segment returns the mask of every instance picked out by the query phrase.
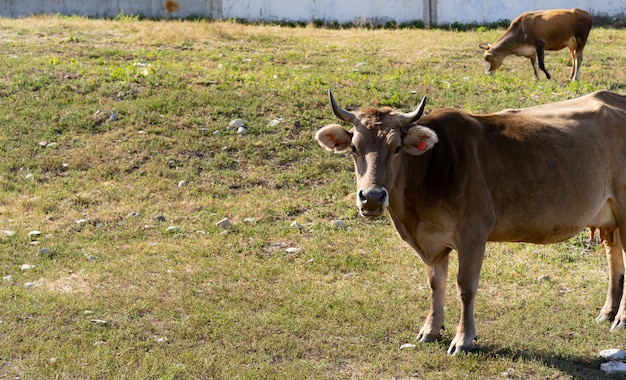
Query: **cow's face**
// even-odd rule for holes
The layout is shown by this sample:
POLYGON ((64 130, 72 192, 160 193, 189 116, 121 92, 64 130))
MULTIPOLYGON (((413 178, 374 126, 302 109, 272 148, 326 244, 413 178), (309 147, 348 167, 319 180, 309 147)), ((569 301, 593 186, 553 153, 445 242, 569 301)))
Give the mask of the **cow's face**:
POLYGON ((425 103, 425 98, 415 111, 407 114, 396 112, 389 108, 377 109, 367 109, 352 113, 339 108, 330 94, 331 100, 335 114, 343 120, 350 122, 354 127, 349 131, 336 124, 326 126, 317 131, 315 138, 323 148, 340 152, 351 152, 354 160, 357 189, 356 204, 362 216, 367 217, 376 217, 381 215, 389 204, 390 190, 393 186, 401 169, 405 155, 420 155, 432 148, 437 141, 437 135, 430 129, 414 124, 422 114, 425 103))
POLYGON ((504 57, 502 54, 497 54, 492 48, 492 44, 481 44, 480 47, 485 50, 484 53, 484 59, 486 62, 486 69, 485 74, 491 75, 500 67, 503 61, 504 57))

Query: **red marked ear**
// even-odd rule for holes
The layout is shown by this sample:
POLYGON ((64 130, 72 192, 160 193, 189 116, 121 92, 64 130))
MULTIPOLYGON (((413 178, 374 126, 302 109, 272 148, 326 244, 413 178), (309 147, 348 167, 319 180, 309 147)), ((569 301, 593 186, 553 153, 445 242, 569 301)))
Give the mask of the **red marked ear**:
POLYGON ((331 124, 320 129, 315 133, 315 138, 321 146, 328 150, 333 150, 336 152, 343 152, 349 149, 352 138, 352 134, 344 129, 342 126, 335 124, 331 124))
POLYGON ((420 125, 410 128, 403 140, 403 149, 408 153, 412 155, 420 155, 431 149, 438 141, 438 137, 434 131, 426 127, 420 125))

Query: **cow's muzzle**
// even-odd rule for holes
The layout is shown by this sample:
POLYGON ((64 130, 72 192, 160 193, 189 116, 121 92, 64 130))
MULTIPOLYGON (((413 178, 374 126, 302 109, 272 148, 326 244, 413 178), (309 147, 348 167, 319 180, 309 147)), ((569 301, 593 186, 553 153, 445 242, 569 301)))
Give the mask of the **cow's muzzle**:
POLYGON ((362 216, 369 218, 373 218, 382 215, 385 209, 389 204, 389 198, 388 191, 383 187, 371 187, 373 188, 360 189, 357 194, 357 206, 362 216))

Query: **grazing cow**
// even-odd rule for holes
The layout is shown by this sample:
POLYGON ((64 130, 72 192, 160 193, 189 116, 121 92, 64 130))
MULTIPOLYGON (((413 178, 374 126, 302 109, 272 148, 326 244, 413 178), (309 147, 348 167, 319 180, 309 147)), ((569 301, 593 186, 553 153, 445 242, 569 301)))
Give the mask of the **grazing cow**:
POLYGON ((475 349, 474 303, 487 241, 506 242, 556 243, 571 237, 588 226, 600 229, 609 263, 609 285, 605 304, 596 320, 614 320, 612 328, 626 328, 626 296, 622 299, 624 274, 621 242, 626 239, 626 96, 600 91, 579 98, 525 109, 511 109, 484 115, 466 113, 453 109, 442 109, 423 116, 425 98, 414 112, 404 113, 388 108, 365 108, 351 112, 340 107, 329 92, 330 102, 335 115, 352 126, 349 131, 336 124, 326 126, 318 130, 315 137, 322 147, 339 152, 351 152, 354 160, 357 187, 356 204, 361 215, 368 218, 381 216, 387 210, 399 235, 417 252, 426 265, 427 280, 431 290, 430 310, 418 336, 419 341, 428 342, 440 339, 444 321, 444 295, 448 273, 449 254, 453 249, 458 252, 457 288, 462 302, 460 322, 447 353, 454 354, 475 349))
POLYGON ((539 78, 537 66, 544 72, 547 78, 551 78, 544 64, 544 50, 559 50, 565 47, 569 47, 572 64, 572 69, 570 80, 578 80, 579 73, 583 58, 583 52, 592 24, 591 14, 579 9, 570 10, 549 10, 524 13, 514 20, 504 34, 493 44, 479 44, 481 48, 485 50, 484 57, 487 63, 486 74, 492 74, 497 70, 506 56, 513 54, 529 58, 533 67, 535 78, 539 78))

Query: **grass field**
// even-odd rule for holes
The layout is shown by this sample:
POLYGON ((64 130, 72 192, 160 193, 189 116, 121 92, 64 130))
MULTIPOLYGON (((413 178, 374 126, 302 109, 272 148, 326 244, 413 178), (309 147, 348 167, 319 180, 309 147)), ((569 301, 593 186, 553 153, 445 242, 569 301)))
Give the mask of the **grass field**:
POLYGON ((403 343, 413 343, 429 307, 423 263, 399 238, 388 220, 364 221, 356 214, 351 158, 324 152, 312 139, 317 128, 335 121, 325 95, 330 88, 344 108, 387 105, 411 111, 425 94, 428 98, 427 112, 446 106, 473 112, 489 112, 567 99, 601 89, 626 93, 626 29, 592 28, 579 82, 569 84, 568 52, 547 52, 546 65, 555 80, 535 80, 527 58, 508 57, 494 77, 486 77, 479 42, 493 42, 503 30, 350 29, 292 28, 219 22, 140 21, 131 17, 114 20, 50 17, 33 17, 18 20, 0 19, 0 275, 0 379, 460 379, 464 378, 591 379, 603 376, 597 354, 606 348, 626 348, 626 333, 593 321, 604 301, 608 273, 602 249, 585 245, 585 233, 558 245, 489 244, 476 305, 478 352, 458 357, 445 356, 458 319, 460 306, 455 288, 456 256, 451 263, 444 342, 400 351, 403 343), (250 127, 247 136, 225 128, 238 117, 250 127), (215 224, 227 216, 233 225, 225 231, 215 224))

